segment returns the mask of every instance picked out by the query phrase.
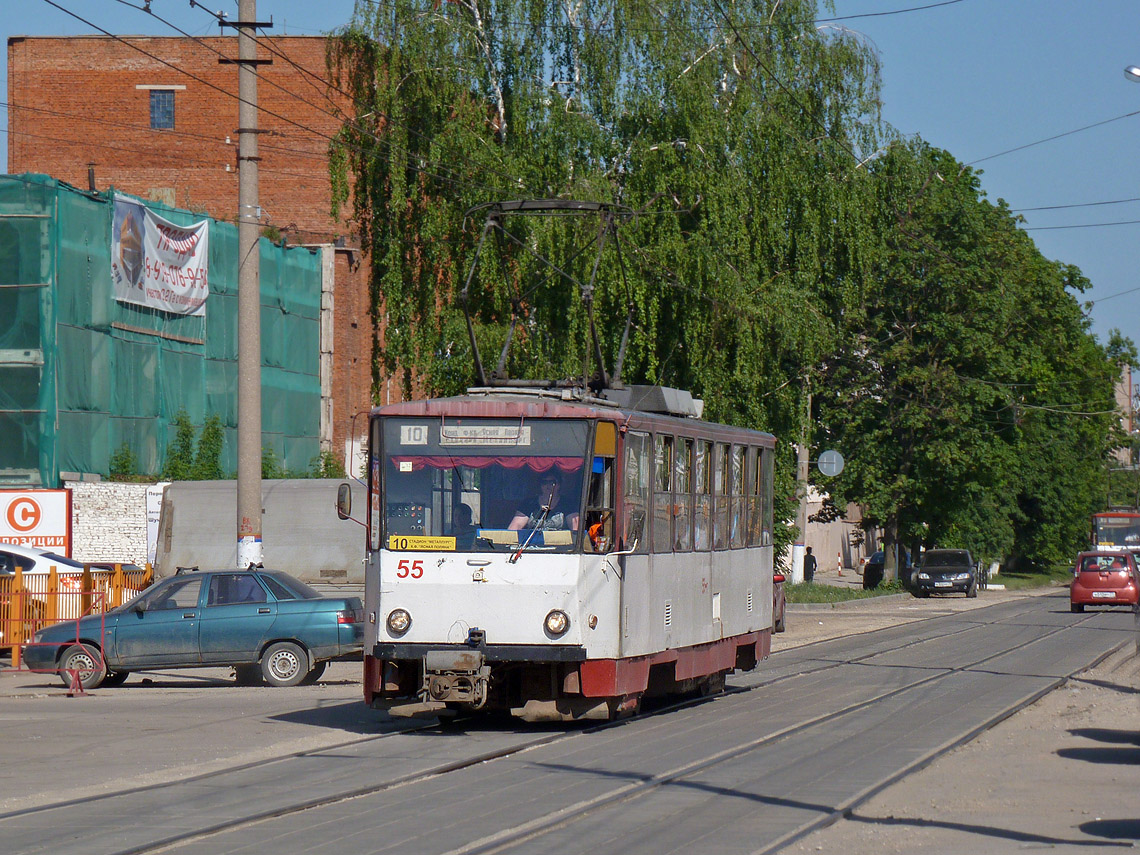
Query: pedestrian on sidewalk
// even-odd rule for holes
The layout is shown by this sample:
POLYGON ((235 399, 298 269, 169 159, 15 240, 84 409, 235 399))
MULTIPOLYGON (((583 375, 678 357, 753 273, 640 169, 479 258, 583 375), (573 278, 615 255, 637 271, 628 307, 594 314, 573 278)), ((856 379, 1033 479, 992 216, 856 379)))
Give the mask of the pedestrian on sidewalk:
POLYGON ((817 560, 812 553, 812 547, 806 547, 805 554, 803 561, 804 567, 804 578, 806 582, 812 582, 817 565, 817 560))

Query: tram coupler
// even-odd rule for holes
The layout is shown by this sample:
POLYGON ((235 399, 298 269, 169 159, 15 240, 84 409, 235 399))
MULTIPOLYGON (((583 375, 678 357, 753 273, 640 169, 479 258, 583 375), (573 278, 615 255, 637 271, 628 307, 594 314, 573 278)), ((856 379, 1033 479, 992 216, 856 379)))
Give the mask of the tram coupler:
POLYGON ((423 660, 423 683, 419 694, 426 702, 443 703, 461 703, 478 710, 487 702, 491 667, 485 663, 483 653, 477 650, 450 651, 431 651, 425 654, 423 660))

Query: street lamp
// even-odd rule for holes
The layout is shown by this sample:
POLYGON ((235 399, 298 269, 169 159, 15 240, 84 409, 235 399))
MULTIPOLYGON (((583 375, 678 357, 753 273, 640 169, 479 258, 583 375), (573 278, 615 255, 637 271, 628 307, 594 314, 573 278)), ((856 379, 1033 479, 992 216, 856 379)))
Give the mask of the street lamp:
POLYGON ((1124 70, 1124 74, 1127 79, 1134 82, 1140 82, 1140 66, 1134 65, 1129 65, 1124 70))

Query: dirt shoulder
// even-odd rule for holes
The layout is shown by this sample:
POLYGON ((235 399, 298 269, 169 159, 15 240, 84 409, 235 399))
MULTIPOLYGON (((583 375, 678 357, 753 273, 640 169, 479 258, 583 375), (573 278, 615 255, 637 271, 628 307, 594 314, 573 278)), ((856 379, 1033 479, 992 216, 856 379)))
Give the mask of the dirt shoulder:
MULTIPOLYGON (((1132 848, 1140 846, 1140 821, 1136 801, 1140 786, 1140 660, 1134 646, 1129 646, 975 739, 872 798, 847 817, 785 848, 788 853, 841 852, 845 855, 1009 853, 1043 848, 1059 852, 1088 852, 1092 848, 1132 848)), ((937 611, 958 611, 989 605, 1009 598, 1055 594, 1056 588, 1030 592, 982 592, 978 599, 952 598, 908 602, 905 597, 832 609, 797 606, 788 612, 788 631, 777 638, 773 651, 931 616, 937 611)))

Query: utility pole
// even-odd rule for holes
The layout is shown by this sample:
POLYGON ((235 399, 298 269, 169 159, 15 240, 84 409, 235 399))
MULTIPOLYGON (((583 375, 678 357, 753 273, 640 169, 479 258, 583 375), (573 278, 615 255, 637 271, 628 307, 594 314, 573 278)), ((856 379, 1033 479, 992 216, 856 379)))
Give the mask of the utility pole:
POLYGON ((801 426, 801 436, 797 448, 796 494, 798 499, 796 522, 798 532, 792 553, 792 584, 804 582, 804 568, 805 540, 807 519, 810 427, 811 411, 811 392, 807 391, 804 417, 801 426))
POLYGON ((267 25, 256 22, 256 0, 239 0, 239 20, 230 24, 237 29, 239 114, 238 141, 239 203, 238 218, 239 248, 237 436, 237 566, 241 568, 263 563, 261 466, 262 448, 259 239, 260 235, 260 214, 258 182, 258 127, 256 42, 252 34, 252 28, 267 25))

